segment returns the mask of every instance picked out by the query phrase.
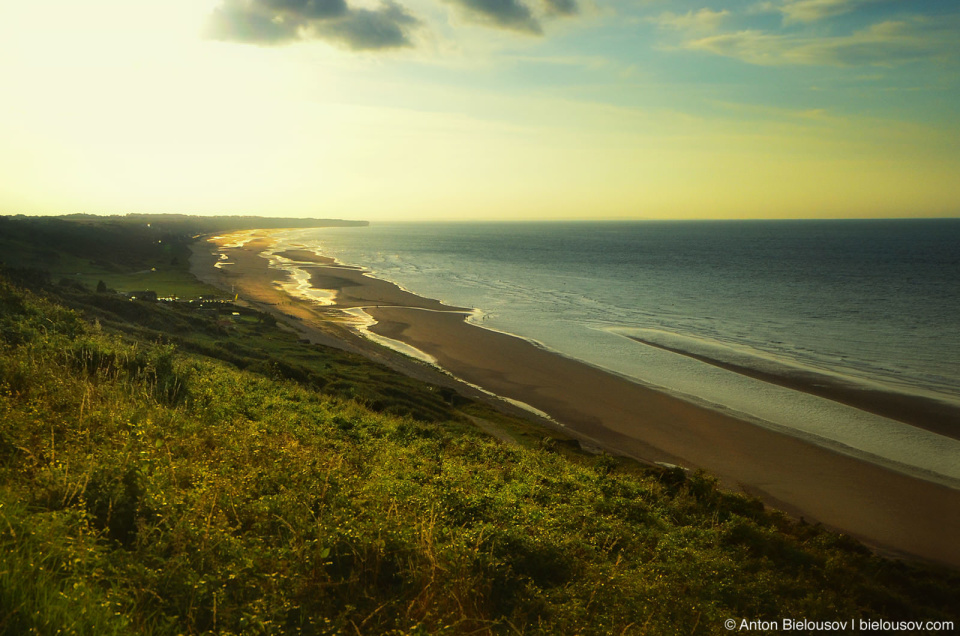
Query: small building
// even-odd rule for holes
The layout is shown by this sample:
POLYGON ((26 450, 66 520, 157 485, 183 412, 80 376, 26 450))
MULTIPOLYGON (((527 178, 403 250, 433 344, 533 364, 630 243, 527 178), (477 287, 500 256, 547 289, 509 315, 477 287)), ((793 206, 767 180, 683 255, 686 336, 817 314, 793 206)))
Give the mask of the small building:
POLYGON ((142 290, 140 291, 132 291, 125 294, 132 300, 139 300, 149 302, 158 302, 158 297, 156 291, 146 290, 142 290))

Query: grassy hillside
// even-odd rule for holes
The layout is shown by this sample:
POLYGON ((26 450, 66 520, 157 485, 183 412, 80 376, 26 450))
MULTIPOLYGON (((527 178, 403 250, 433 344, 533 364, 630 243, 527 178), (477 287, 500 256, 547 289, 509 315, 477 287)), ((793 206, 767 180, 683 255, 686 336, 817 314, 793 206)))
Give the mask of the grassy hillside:
POLYGON ((754 500, 719 491, 708 476, 646 469, 544 443, 525 447, 500 444, 473 428, 463 411, 493 417, 484 407, 341 352, 305 345, 254 312, 233 318, 234 311, 131 301, 16 270, 15 278, 37 282, 34 293, 0 278, 0 634, 417 633, 722 634, 726 618, 846 620, 857 618, 959 621, 960 573, 883 560, 848 538, 791 520, 754 500))

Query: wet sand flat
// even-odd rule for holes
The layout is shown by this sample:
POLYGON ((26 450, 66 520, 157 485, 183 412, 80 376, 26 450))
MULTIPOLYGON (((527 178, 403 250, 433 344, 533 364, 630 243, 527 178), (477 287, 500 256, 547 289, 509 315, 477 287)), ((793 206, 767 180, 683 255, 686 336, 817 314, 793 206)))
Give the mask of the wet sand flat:
POLYGON ((335 306, 343 308, 375 306, 404 306, 439 311, 467 311, 466 309, 448 306, 436 300, 425 298, 406 291, 389 282, 370 277, 360 269, 340 266, 313 267, 311 275, 311 283, 314 288, 338 291, 335 306))
POLYGON ((332 258, 323 256, 306 249, 289 249, 282 252, 278 252, 277 255, 288 258, 294 261, 306 262, 331 265, 336 261, 332 258))
POLYGON ((960 439, 960 408, 933 399, 859 387, 833 380, 823 375, 799 371, 781 373, 767 372, 689 352, 632 336, 627 336, 634 341, 698 360, 705 363, 774 384, 819 396, 869 412, 925 429, 944 436, 960 439))

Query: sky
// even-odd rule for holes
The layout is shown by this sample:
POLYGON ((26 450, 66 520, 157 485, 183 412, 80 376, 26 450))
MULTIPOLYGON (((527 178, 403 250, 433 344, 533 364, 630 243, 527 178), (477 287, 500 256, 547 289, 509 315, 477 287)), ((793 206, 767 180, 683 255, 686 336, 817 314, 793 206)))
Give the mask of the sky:
POLYGON ((383 220, 465 220, 791 218, 960 216, 960 0, 47 0, 3 0, 0 11, 0 214, 142 213, 243 214, 383 220))

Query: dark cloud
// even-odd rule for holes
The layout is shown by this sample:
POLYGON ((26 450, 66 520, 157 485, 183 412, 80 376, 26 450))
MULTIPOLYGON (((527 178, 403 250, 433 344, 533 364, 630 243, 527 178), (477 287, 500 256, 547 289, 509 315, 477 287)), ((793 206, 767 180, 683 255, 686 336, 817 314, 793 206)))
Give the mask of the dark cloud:
POLYGON ((323 36, 339 41, 353 50, 372 50, 410 46, 407 30, 420 22, 397 3, 387 2, 377 10, 359 9, 351 10, 344 18, 319 25, 318 32, 323 36))
MULTIPOLYGON (((468 16, 490 26, 538 35, 543 33, 541 22, 524 0, 446 0, 462 8, 468 16)), ((579 13, 579 6, 576 0, 542 0, 543 13, 547 16, 571 16, 579 13)))
POLYGON ((542 27, 527 5, 515 0, 449 0, 454 4, 466 9, 467 13, 480 20, 498 27, 536 34, 542 33, 542 27))
MULTIPOLYGON (((333 41, 353 50, 375 50, 411 46, 410 33, 421 22, 393 0, 386 0, 376 9, 350 7, 345 0, 223 0, 210 17, 207 34, 212 39, 267 45, 280 45, 300 40, 321 39, 333 41)), ((569 16, 579 13, 578 0, 540 0, 540 11, 536 14, 527 3, 535 0, 445 0, 464 11, 468 17, 492 27, 539 35, 543 32, 539 17, 569 16)))
POLYGON ((345 0, 263 0, 262 4, 276 11, 284 13, 302 20, 308 20, 340 16, 347 13, 347 5, 345 0))
POLYGON ((579 7, 576 0, 545 0, 549 12, 555 14, 567 16, 575 15, 579 13, 579 7))
POLYGON ((286 44, 298 40, 323 39, 335 41, 353 50, 374 50, 411 46, 409 31, 420 23, 401 6, 390 0, 386 0, 378 9, 352 9, 342 0, 226 0, 212 13, 208 28, 208 36, 214 39, 266 45, 286 44))

